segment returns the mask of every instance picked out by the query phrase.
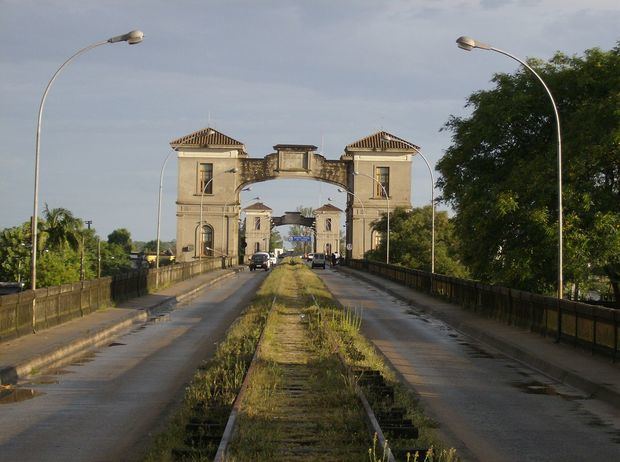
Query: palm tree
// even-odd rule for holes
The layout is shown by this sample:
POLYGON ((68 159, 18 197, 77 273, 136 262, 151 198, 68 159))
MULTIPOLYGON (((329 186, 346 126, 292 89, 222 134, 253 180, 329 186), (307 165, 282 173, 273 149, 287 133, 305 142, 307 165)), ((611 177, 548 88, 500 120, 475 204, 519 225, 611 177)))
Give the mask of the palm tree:
POLYGON ((58 208, 50 209, 45 203, 44 215, 45 223, 44 228, 44 232, 46 236, 46 243, 51 249, 58 250, 63 250, 67 246, 74 250, 79 249, 82 239, 83 224, 82 220, 73 216, 72 212, 64 208, 58 208))

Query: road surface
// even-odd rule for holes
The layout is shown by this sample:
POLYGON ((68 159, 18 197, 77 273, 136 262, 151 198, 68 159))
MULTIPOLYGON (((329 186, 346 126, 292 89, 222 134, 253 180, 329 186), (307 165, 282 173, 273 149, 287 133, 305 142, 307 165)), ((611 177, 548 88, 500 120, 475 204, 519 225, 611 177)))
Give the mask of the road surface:
POLYGON ((185 386, 202 360, 210 357, 230 324, 250 299, 265 276, 264 272, 242 272, 209 288, 141 326, 69 366, 45 375, 33 376, 30 383, 22 384, 17 402, 0 404, 0 461, 114 461, 135 460, 141 455, 153 432, 162 428, 165 418, 180 400, 185 386))
POLYGON ((506 461, 620 461, 620 411, 605 404, 588 398, 582 392, 558 383, 485 345, 479 344, 419 310, 368 284, 345 274, 328 270, 317 270, 329 289, 343 305, 353 307, 364 307, 362 331, 384 354, 419 395, 428 415, 439 422, 441 435, 457 449, 464 460, 501 462, 506 461))

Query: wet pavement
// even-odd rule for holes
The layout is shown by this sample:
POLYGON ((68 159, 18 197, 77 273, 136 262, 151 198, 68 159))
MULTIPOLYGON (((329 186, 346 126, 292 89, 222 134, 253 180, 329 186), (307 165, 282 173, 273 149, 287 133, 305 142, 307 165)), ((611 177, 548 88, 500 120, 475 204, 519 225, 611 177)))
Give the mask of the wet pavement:
MULTIPOLYGON (((620 415, 618 408, 591 397, 588 393, 555 380, 489 345, 478 341, 429 313, 428 306, 434 302, 425 298, 425 308, 398 298, 343 272, 318 272, 330 290, 343 305, 363 310, 362 330, 396 369, 402 378, 416 391, 429 415, 440 424, 439 432, 466 460, 495 461, 543 460, 548 461, 620 460, 620 415)), ((529 333, 521 332, 522 340, 526 344, 529 333)), ((592 358, 592 370, 601 363, 592 358)), ((569 347, 564 354, 575 354, 569 347)), ((435 301, 439 306, 445 302, 435 301)))
POLYGON ((48 460, 95 461, 136 460, 154 432, 161 427, 166 418, 182 396, 183 388, 201 362, 212 354, 230 324, 251 298, 264 277, 263 273, 245 272, 232 276, 180 303, 167 308, 140 325, 135 325, 121 336, 107 341, 95 350, 74 359, 63 367, 28 376, 14 385, 3 385, 0 391, 0 460, 39 461, 48 460))

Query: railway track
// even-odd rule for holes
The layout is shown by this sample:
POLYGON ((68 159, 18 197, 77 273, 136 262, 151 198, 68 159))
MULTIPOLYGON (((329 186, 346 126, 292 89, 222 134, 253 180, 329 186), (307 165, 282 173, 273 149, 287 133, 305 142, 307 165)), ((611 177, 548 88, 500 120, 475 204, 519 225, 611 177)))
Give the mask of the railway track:
MULTIPOLYGON (((225 362, 234 365, 236 378, 248 366, 240 386, 233 386, 233 394, 216 391, 212 384, 216 382, 236 382, 236 379, 213 379, 224 374, 219 365, 217 374, 210 373, 206 390, 189 394, 200 395, 200 400, 190 400, 191 415, 185 426, 185 435, 182 445, 172 448, 172 460, 214 460, 220 462, 258 460, 281 461, 345 461, 360 460, 383 461, 408 460, 407 451, 413 458, 418 431, 406 417, 407 410, 395 406, 393 387, 385 382, 380 371, 361 366, 349 358, 365 356, 348 341, 342 344, 339 328, 357 330, 361 321, 358 313, 348 310, 321 307, 307 285, 322 283, 302 265, 283 265, 271 274, 270 303, 262 302, 261 314, 254 316, 263 329, 250 336, 256 340, 250 342, 233 340, 232 344, 243 343, 245 360, 240 362, 232 357, 225 362), (395 458, 385 442, 404 439, 395 458), (249 351, 246 343, 257 346, 249 351), (226 399, 213 400, 218 394, 226 399)), ((424 460, 424 451, 420 451, 419 461, 424 460)), ((319 303, 329 303, 319 297, 319 303)))
MULTIPOLYGON (((363 370, 350 370, 330 334, 321 323, 316 299, 306 291, 299 274, 300 269, 292 270, 274 301, 254 357, 236 401, 214 460, 219 462, 249 460, 292 461, 333 461, 367 460, 373 434, 377 435, 379 449, 375 451, 378 460, 395 461, 388 448, 385 458, 381 457, 385 439, 378 420, 359 383, 372 386, 378 376, 363 370)), ((381 393, 389 390, 383 381, 381 393)), ((415 430, 408 436, 418 437, 415 430)))

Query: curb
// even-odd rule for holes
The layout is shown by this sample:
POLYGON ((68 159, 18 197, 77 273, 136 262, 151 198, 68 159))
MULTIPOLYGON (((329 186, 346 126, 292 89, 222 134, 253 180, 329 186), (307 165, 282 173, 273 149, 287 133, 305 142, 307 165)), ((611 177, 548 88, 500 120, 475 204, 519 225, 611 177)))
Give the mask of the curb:
POLYGON ((65 364, 75 358, 82 355, 88 350, 97 347, 128 329, 135 323, 145 322, 151 315, 164 306, 171 306, 222 280, 232 276, 245 269, 237 266, 226 273, 205 282, 179 295, 167 297, 155 304, 144 308, 139 308, 118 321, 94 331, 90 331, 83 336, 67 344, 35 356, 21 363, 6 367, 0 370, 0 385, 15 384, 20 379, 30 374, 34 369, 48 368, 55 365, 65 364))
MULTIPOLYGON (((572 371, 552 363, 501 339, 469 325, 459 322, 437 309, 417 300, 405 296, 397 291, 381 285, 375 280, 358 271, 346 268, 343 272, 377 287, 393 296, 410 304, 418 306, 458 331, 476 340, 491 346, 510 358, 536 370, 558 382, 572 386, 588 394, 590 398, 595 398, 620 409, 620 393, 601 384, 592 381, 577 374, 572 371)), ((386 280, 392 283, 397 284, 393 281, 386 280)))

